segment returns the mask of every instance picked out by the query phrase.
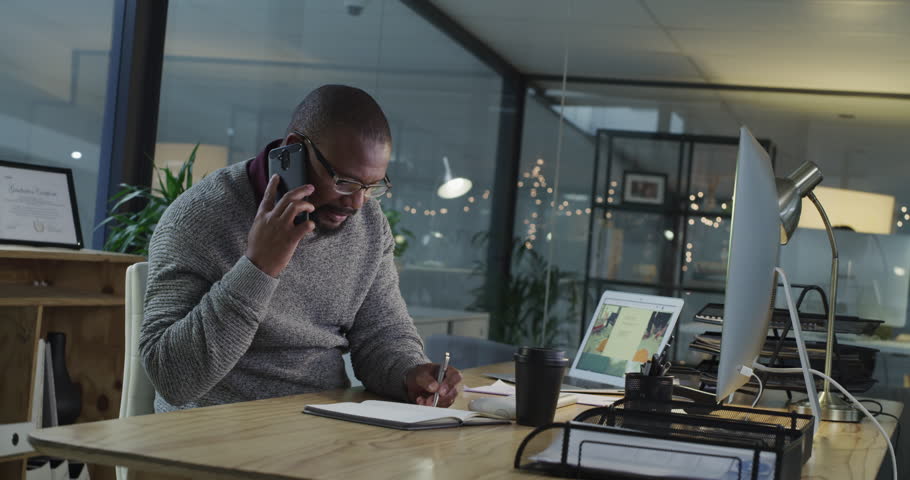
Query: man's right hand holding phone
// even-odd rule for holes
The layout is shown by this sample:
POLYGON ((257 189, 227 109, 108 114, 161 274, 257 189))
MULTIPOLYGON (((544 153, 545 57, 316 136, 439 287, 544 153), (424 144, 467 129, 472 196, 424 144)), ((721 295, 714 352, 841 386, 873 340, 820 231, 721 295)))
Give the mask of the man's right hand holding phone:
POLYGON ((248 237, 248 243, 245 255, 264 273, 277 278, 289 262, 302 238, 316 228, 312 219, 295 225, 294 220, 302 212, 314 212, 314 206, 304 199, 314 192, 314 188, 310 183, 288 191, 277 203, 275 200, 280 180, 277 174, 271 176, 248 237))

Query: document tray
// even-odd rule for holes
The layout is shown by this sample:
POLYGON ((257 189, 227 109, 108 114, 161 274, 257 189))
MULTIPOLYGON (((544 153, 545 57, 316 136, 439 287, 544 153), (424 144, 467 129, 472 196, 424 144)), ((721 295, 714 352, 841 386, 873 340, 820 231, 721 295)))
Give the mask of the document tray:
MULTIPOLYGON (((798 427, 809 417, 808 434, 811 438, 811 416, 802 416, 791 419, 796 428, 779 424, 782 420, 771 418, 758 422, 714 416, 703 406, 689 415, 676 408, 677 404, 691 408, 696 404, 673 401, 673 408, 668 413, 637 411, 616 406, 592 409, 582 413, 572 423, 554 424, 536 429, 522 443, 516 455, 514 467, 567 477, 638 479, 665 478, 692 478, 730 480, 787 480, 800 478, 804 445, 803 430, 798 427)), ((750 414, 758 420, 768 411, 756 410, 750 414)), ((748 412, 728 412, 723 414, 737 413, 742 418, 748 418, 748 412)), ((786 419, 788 414, 770 412, 786 419)), ((721 407, 725 410, 738 407, 721 407)))

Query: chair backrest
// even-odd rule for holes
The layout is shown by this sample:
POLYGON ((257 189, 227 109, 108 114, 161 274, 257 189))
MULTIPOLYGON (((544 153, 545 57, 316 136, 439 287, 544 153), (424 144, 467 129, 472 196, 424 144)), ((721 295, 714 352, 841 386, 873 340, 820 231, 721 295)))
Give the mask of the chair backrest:
POLYGON ((145 371, 139 351, 140 328, 142 323, 148 270, 148 262, 142 262, 129 266, 126 272, 125 293, 125 355, 120 413, 120 418, 146 414, 154 413, 154 406, 155 390, 145 371))

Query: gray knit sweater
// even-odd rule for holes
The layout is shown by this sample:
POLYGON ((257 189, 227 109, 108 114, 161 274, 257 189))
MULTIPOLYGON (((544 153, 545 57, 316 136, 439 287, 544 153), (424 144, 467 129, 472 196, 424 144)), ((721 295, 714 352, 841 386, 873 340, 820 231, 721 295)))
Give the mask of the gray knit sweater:
POLYGON ((369 200, 357 215, 350 217, 340 231, 330 234, 310 233, 302 240, 289 264, 277 279, 263 273, 244 255, 249 231, 258 207, 244 162, 215 171, 182 195, 166 210, 151 239, 145 316, 141 330, 140 351, 149 376, 156 389, 156 412, 349 387, 341 355, 350 350, 355 373, 369 390, 398 399, 405 399, 404 376, 409 368, 428 361, 400 293, 393 255, 394 239, 377 201, 369 200))

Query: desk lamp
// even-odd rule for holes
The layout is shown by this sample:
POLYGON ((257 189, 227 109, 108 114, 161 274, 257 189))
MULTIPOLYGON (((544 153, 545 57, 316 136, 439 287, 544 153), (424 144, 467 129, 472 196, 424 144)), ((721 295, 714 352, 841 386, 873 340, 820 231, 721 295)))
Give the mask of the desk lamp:
MULTIPOLYGON (((780 242, 783 246, 788 243, 798 225, 801 212, 802 197, 807 197, 812 201, 819 213, 825 226, 832 253, 831 286, 828 296, 828 309, 825 366, 824 373, 830 377, 832 373, 833 346, 839 260, 837 247, 832 227, 824 209, 812 190, 822 181, 823 177, 817 165, 810 161, 807 161, 786 178, 776 178, 781 223, 780 234, 780 242)), ((858 422, 862 419, 859 411, 830 392, 830 383, 826 378, 823 391, 819 395, 822 420, 842 422, 858 422)), ((810 406, 807 400, 797 405, 797 412, 811 414, 810 406)))

